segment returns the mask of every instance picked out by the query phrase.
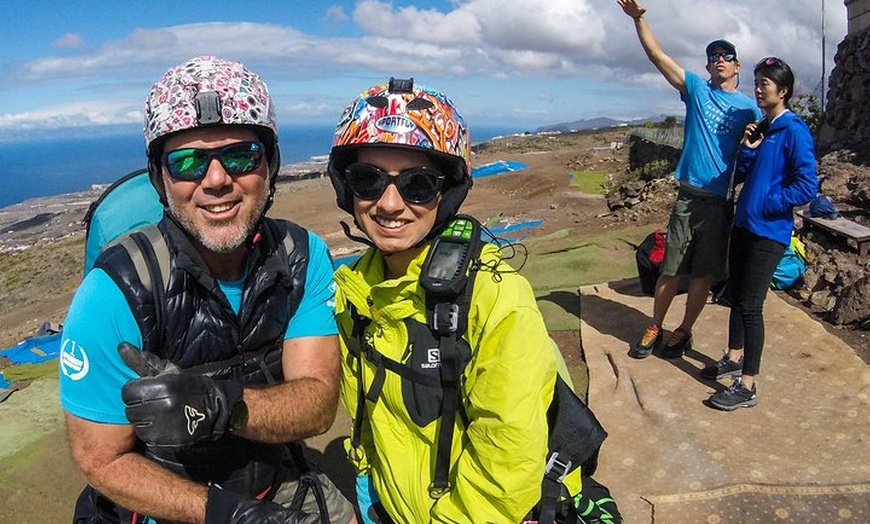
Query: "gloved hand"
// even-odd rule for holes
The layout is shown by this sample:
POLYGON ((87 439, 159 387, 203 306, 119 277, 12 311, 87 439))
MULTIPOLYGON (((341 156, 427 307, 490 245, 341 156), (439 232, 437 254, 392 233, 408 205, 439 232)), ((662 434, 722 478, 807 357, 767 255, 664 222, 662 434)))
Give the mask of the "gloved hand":
POLYGON ((242 399, 242 387, 239 382, 228 380, 217 380, 193 374, 182 374, 176 365, 126 343, 120 343, 118 349, 121 359, 142 377, 128 382, 122 387, 122 398, 126 406, 126 416, 135 429, 136 435, 148 445, 162 447, 183 447, 202 440, 215 440, 227 433, 232 409, 242 399))
POLYGON ((223 489, 213 483, 209 488, 206 510, 205 524, 316 524, 320 521, 317 516, 298 511, 293 511, 273 502, 257 500, 228 490, 223 489))

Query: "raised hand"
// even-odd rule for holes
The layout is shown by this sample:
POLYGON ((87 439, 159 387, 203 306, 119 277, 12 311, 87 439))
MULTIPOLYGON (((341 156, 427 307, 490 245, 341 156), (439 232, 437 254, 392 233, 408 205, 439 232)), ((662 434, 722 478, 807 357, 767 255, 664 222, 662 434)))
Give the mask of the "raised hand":
POLYGON ((199 375, 182 373, 177 366, 150 353, 141 351, 129 344, 121 343, 118 349, 120 356, 129 367, 140 374, 141 378, 129 381, 122 387, 122 398, 126 406, 126 416, 133 426, 138 437, 148 445, 160 447, 182 447, 204 440, 215 440, 223 436, 228 430, 232 409, 242 400, 242 387, 239 382, 228 380, 217 380, 199 375))
POLYGON ((641 5, 635 0, 617 0, 617 2, 623 10, 625 14, 635 19, 639 18, 646 12, 646 8, 641 5))

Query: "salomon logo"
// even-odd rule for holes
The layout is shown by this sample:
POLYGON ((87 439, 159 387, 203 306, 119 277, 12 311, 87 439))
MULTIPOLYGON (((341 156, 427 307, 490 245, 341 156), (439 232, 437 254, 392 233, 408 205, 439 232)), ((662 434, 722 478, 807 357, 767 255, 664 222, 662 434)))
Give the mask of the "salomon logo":
POLYGON ((195 408, 189 405, 185 405, 185 415, 187 419, 187 425, 188 433, 192 436, 195 432, 200 422, 201 422, 205 419, 205 415, 196 410, 195 408))
POLYGON ((440 366, 440 353, 439 348, 435 347, 427 350, 427 362, 421 364, 421 369, 432 369, 436 368, 440 366))
POLYGON ((400 134, 407 133, 412 131, 417 127, 411 119, 401 116, 386 116, 377 120, 375 125, 377 129, 382 131, 400 134))

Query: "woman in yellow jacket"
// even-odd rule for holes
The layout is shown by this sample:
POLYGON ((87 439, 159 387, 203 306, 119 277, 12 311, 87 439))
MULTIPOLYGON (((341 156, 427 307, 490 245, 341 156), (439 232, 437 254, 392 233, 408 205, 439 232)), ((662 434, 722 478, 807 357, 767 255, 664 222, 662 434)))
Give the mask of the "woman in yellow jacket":
MULTIPOLYGON (((421 268, 434 237, 454 218, 471 185, 468 127, 450 100, 442 93, 413 84, 413 80, 392 80, 364 91, 345 110, 336 129, 328 170, 340 207, 351 214, 371 247, 353 266, 341 266, 336 273, 336 310, 342 342, 342 402, 354 421, 353 436, 345 446, 357 472, 361 512, 365 522, 436 523, 520 523, 541 497, 541 481, 547 457, 547 411, 552 399, 558 366, 565 366, 551 341, 529 283, 501 260, 497 246, 484 244, 468 310, 468 326, 457 347, 465 365, 460 381, 460 404, 455 421, 449 464, 449 489, 432 491, 441 419, 438 345, 427 326, 426 293, 420 284, 421 268), (384 362, 389 361, 435 379, 427 385, 415 384, 384 362), (372 511, 365 500, 371 495, 375 503, 372 511)), ((576 494, 580 488, 579 468, 566 482, 576 494)))

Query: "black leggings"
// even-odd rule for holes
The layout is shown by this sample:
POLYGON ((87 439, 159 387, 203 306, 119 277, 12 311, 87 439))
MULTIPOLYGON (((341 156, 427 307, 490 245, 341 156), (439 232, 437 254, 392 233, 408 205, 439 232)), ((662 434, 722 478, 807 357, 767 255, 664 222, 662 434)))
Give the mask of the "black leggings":
POLYGON ((731 234, 729 257, 730 287, 732 295, 732 305, 729 321, 729 349, 744 349, 743 364, 743 373, 752 376, 758 375, 764 341, 763 305, 775 270, 785 251, 786 246, 773 240, 758 236, 744 228, 734 227, 731 234))

